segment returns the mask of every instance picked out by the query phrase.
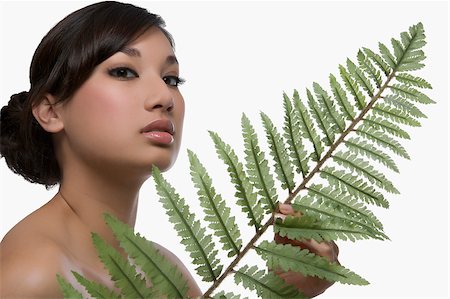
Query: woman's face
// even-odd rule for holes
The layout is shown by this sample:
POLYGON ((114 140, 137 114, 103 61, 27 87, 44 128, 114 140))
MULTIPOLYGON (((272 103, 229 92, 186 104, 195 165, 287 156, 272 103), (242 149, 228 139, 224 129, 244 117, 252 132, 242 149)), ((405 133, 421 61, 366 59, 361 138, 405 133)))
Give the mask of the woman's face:
POLYGON ((96 167, 113 167, 113 169, 130 169, 149 174, 153 164, 163 170, 168 168, 175 162, 180 146, 184 113, 184 101, 178 87, 179 66, 169 42, 165 35, 157 28, 152 27, 132 43, 97 66, 88 80, 82 85, 68 102, 62 104, 61 115, 64 123, 62 153, 82 160, 96 167))

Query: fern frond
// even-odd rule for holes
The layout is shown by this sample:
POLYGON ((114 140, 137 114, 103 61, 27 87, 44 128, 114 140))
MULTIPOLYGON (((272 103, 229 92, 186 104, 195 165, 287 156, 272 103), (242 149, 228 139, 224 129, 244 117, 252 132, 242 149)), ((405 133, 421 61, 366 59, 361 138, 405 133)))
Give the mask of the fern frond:
POLYGON ((188 150, 192 180, 195 185, 201 204, 206 215, 205 220, 209 222, 209 226, 215 233, 215 235, 219 237, 225 251, 227 251, 229 257, 239 254, 242 242, 239 229, 235 222, 235 217, 230 217, 230 209, 220 195, 215 192, 215 189, 212 185, 212 181, 206 170, 197 157, 192 151, 188 150))
MULTIPOLYGON (((360 69, 349 59, 347 59, 347 68, 349 72, 360 86, 364 89, 371 99, 371 97, 373 97, 375 91, 373 86, 369 79, 365 76, 364 72, 360 69)), ((365 102, 363 106, 366 106, 365 102)))
MULTIPOLYGON (((309 196, 314 197, 318 203, 329 206, 346 214, 352 215, 353 218, 357 218, 366 223, 371 225, 375 227, 379 230, 383 230, 383 225, 375 215, 361 202, 356 199, 329 186, 325 187, 319 184, 313 184, 307 188, 309 196)), ((299 200, 298 197, 294 203, 298 203, 299 200)))
POLYGON ((380 88, 382 84, 382 80, 380 71, 374 66, 369 58, 360 50, 359 49, 357 56, 358 61, 359 65, 370 77, 375 83, 377 88, 380 88))
POLYGON ((436 102, 432 100, 426 95, 422 93, 416 89, 407 85, 399 84, 394 84, 387 87, 394 91, 392 92, 406 98, 407 99, 424 104, 435 104, 436 102))
POLYGON ((385 62, 381 56, 375 53, 371 50, 367 48, 363 48, 364 53, 366 54, 368 58, 374 62, 383 72, 388 77, 391 72, 391 67, 385 62))
POLYGON ((406 99, 398 95, 394 94, 390 94, 385 97, 383 102, 392 106, 394 106, 409 114, 414 117, 419 118, 427 118, 427 116, 417 108, 414 104, 410 102, 406 99))
POLYGON ((401 56, 398 60, 398 65, 396 71, 400 72, 405 71, 411 71, 420 69, 425 65, 421 63, 425 58, 424 52, 418 49, 422 48, 426 44, 425 40, 425 36, 422 23, 419 23, 410 27, 408 32, 401 33, 401 38, 403 45, 404 51, 401 56))
MULTIPOLYGON (((323 204, 321 200, 317 200, 317 196, 305 196, 307 197, 297 198, 293 201, 292 206, 296 212, 300 211, 303 215, 307 215, 320 221, 324 221, 326 226, 320 225, 323 228, 332 229, 347 235, 350 240, 354 241, 355 236, 350 233, 352 230, 356 235, 356 239, 363 239, 372 238, 381 240, 388 239, 388 238, 377 224, 370 221, 366 218, 362 218, 357 214, 341 209, 334 207, 329 204, 323 204)), ((310 221, 313 226, 317 227, 316 222, 310 221)))
POLYGON ((384 132, 367 126, 361 126, 355 130, 356 134, 381 146, 389 149, 396 154, 407 159, 411 159, 409 155, 401 144, 397 141, 388 135, 384 132))
MULTIPOLYGON (((337 240, 349 240, 353 241, 372 238, 382 240, 386 239, 385 235, 372 226, 361 222, 357 223, 353 221, 343 213, 326 206, 321 206, 318 204, 308 204, 308 201, 303 199, 299 204, 293 204, 294 209, 300 210, 303 214, 301 218, 297 217, 288 216, 282 221, 278 218, 274 224, 274 232, 279 234, 280 236, 298 240, 313 239, 318 242, 337 240)), ((314 202, 310 199, 310 203, 314 202)))
POLYGON ((128 298, 148 298, 154 295, 151 289, 147 288, 145 279, 141 275, 137 273, 135 267, 129 264, 127 260, 118 253, 113 247, 109 245, 96 233, 92 233, 92 239, 102 262, 108 271, 117 288, 120 289, 122 296, 128 298))
POLYGON ((271 120, 265 113, 261 112, 260 114, 266 134, 267 139, 270 149, 270 153, 273 158, 275 162, 275 171, 280 182, 282 187, 287 190, 292 191, 295 187, 293 170, 287 153, 284 146, 284 141, 271 120))
POLYGON ((166 294, 172 297, 180 298, 186 296, 188 289, 186 280, 176 266, 167 260, 151 242, 140 236, 140 234, 134 234, 133 230, 127 225, 111 215, 105 214, 105 220, 107 224, 113 232, 120 245, 134 261, 151 281, 152 285, 153 296, 166 294))
POLYGON ((353 137, 345 141, 346 146, 355 153, 365 156, 381 163, 395 172, 399 172, 398 168, 394 161, 386 154, 371 144, 370 144, 365 141, 358 138, 353 137))
POLYGON ((294 164, 296 168, 297 173, 301 173, 305 178, 309 170, 307 158, 307 154, 302 143, 301 135, 298 117, 297 113, 294 112, 291 101, 288 96, 284 92, 283 97, 283 103, 285 115, 284 130, 284 136, 286 139, 289 146, 291 160, 294 164))
POLYGON ((335 162, 340 165, 354 171, 358 174, 363 176, 376 185, 381 188, 391 193, 398 194, 400 193, 393 185, 384 175, 377 171, 366 161, 349 152, 338 152, 331 156, 335 162))
POLYGON ((82 294, 77 290, 66 280, 59 274, 57 274, 56 277, 57 277, 57 281, 61 291, 62 291, 63 295, 64 298, 79 299, 83 299, 82 294))
POLYGON ((324 149, 319 136, 314 128, 313 123, 311 117, 306 108, 300 99, 299 95, 297 90, 294 90, 293 98, 293 102, 295 109, 294 111, 298 114, 299 123, 300 131, 303 137, 309 140, 313 144, 314 151, 311 155, 313 161, 319 161, 324 150, 324 149))
POLYGON ((313 87, 316 96, 326 117, 332 125, 332 129, 337 133, 342 133, 345 128, 345 123, 342 117, 338 112, 335 107, 335 105, 331 98, 328 94, 319 84, 314 82, 313 87))
POLYGON ((250 267, 247 265, 234 272, 234 276, 236 284, 242 283, 245 288, 252 290, 256 290, 259 297, 264 298, 282 299, 287 298, 293 298, 300 299, 307 298, 296 289, 292 286, 288 284, 281 278, 275 274, 271 272, 266 273, 262 270, 260 270, 255 266, 250 267))
POLYGON ((181 243, 185 246, 187 252, 189 252, 194 265, 199 265, 196 269, 198 275, 200 275, 204 281, 215 281, 220 274, 222 266, 216 257, 218 251, 214 249, 214 244, 211 235, 207 234, 205 228, 201 227, 200 223, 190 211, 184 200, 176 193, 174 188, 165 180, 157 167, 153 166, 152 170, 152 174, 156 184, 156 189, 160 197, 160 201, 165 209, 171 223, 173 223, 178 234, 182 239, 181 243))
POLYGON ((83 286, 84 286, 87 291, 93 298, 104 299, 111 299, 120 298, 116 293, 109 289, 105 286, 96 282, 88 280, 78 273, 74 271, 72 271, 72 273, 78 282, 83 286))
POLYGON ((335 136, 336 132, 333 128, 333 125, 328 118, 325 113, 319 105, 319 104, 314 98, 310 91, 307 89, 308 104, 312 115, 317 125, 324 135, 325 137, 321 139, 326 146, 331 146, 335 140, 335 136))
POLYGON ((395 58, 391 53, 389 49, 382 43, 380 41, 379 46, 379 50, 384 60, 392 69, 396 69, 397 65, 396 59, 395 58))
POLYGON ((390 120, 397 123, 402 124, 408 125, 414 127, 420 127, 421 125, 419 121, 412 117, 410 115, 399 109, 383 103, 380 102, 375 104, 372 111, 376 114, 376 115, 381 116, 388 120, 390 120))
POLYGON ((395 75, 396 80, 406 85, 411 86, 420 87, 418 88, 432 89, 432 88, 431 84, 426 81, 425 79, 415 76, 413 76, 407 73, 400 73, 395 75))
POLYGON ((402 129, 397 125, 385 119, 378 117, 370 115, 363 119, 363 126, 374 127, 395 136, 406 139, 410 139, 410 135, 405 131, 402 129))
POLYGON ((355 100, 357 105, 357 108, 360 110, 364 109, 365 105, 365 97, 361 92, 359 89, 358 85, 356 82, 346 70, 342 65, 339 65, 340 74, 344 84, 355 100))
POLYGON ((353 121, 355 117, 355 113, 353 109, 353 105, 349 102, 346 94, 341 85, 337 82, 336 77, 332 74, 330 74, 329 77, 330 84, 334 97, 339 105, 339 107, 343 115, 348 119, 353 121))
POLYGON ((276 192, 274 179, 271 173, 264 153, 260 148, 256 133, 247 116, 243 114, 241 119, 242 131, 244 142, 244 148, 247 172, 249 175, 249 179, 263 200, 265 211, 269 211, 271 212, 275 211, 278 196, 276 192))
POLYGON ((325 166, 320 172, 321 177, 328 180, 331 184, 344 189, 356 197, 361 199, 367 203, 372 204, 386 208, 389 208, 389 203, 380 192, 376 191, 376 190, 361 179, 346 172, 341 170, 337 170, 333 167, 325 166))
POLYGON ((285 271, 292 271, 299 272, 308 276, 314 276, 331 281, 337 281, 345 284, 364 285, 368 284, 368 282, 355 273, 336 263, 332 263, 325 258, 311 253, 306 249, 302 249, 296 246, 293 246, 289 244, 277 244, 273 242, 264 241, 255 248, 259 255, 266 261, 268 268, 273 269, 280 268, 285 271))
POLYGON ((243 169, 243 165, 239 162, 238 158, 233 149, 221 139, 217 133, 209 131, 209 133, 215 145, 217 153, 220 159, 222 159, 227 166, 231 181, 234 185, 237 191, 235 195, 237 199, 237 204, 241 206, 244 213, 246 213, 249 220, 249 225, 254 225, 257 231, 260 227, 264 212, 260 204, 257 200, 256 193, 253 192, 253 187, 243 169))

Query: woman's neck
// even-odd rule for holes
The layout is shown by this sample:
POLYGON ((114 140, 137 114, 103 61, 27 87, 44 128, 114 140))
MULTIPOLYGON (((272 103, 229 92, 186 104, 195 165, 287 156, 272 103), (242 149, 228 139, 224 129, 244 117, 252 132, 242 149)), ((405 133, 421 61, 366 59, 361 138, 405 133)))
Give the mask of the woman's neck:
POLYGON ((79 164, 69 171, 64 172, 59 191, 57 197, 66 205, 70 212, 88 231, 97 233, 105 239, 108 243, 118 245, 111 231, 105 223, 103 215, 107 213, 111 214, 118 218, 125 223, 132 227, 135 225, 140 187, 145 180, 131 180, 126 174, 114 175, 118 172, 92 170, 79 164))

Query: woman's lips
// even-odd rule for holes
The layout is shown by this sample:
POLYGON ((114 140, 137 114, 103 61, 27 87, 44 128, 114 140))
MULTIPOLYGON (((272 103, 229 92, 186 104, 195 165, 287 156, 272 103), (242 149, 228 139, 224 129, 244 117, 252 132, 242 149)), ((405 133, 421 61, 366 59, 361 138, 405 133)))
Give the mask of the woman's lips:
POLYGON ((174 141, 174 137, 169 133, 168 132, 156 131, 152 131, 150 132, 144 132, 142 133, 145 137, 149 139, 153 142, 163 144, 170 144, 174 141))
POLYGON ((166 119, 158 119, 153 121, 143 128, 141 132, 144 136, 150 140, 155 143, 167 145, 173 143, 174 139, 173 134, 174 136, 174 125, 170 120, 166 119))

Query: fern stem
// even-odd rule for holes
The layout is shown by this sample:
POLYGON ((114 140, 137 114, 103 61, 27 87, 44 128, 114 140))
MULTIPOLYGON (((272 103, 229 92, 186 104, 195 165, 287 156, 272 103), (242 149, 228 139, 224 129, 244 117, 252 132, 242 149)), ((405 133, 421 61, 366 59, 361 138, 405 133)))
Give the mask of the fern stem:
MULTIPOLYGON (((315 174, 319 172, 324 163, 328 160, 339 145, 343 142, 345 137, 351 132, 355 130, 355 127, 371 109, 375 103, 381 96, 382 92, 387 88, 390 81, 394 78, 396 70, 394 69, 391 74, 387 77, 386 81, 376 94, 371 99, 369 103, 361 112, 357 118, 355 118, 349 126, 341 135, 330 147, 328 151, 317 164, 315 168, 307 175, 299 186, 293 191, 289 190, 289 195, 284 204, 290 204, 291 202, 300 191, 306 188, 306 184, 313 178, 315 174)), ((274 222, 274 214, 280 211, 277 210, 264 225, 258 229, 254 236, 239 254, 234 259, 227 268, 213 284, 204 294, 203 297, 208 298, 212 293, 230 273, 235 272, 234 268, 250 249, 254 247, 256 242, 261 236, 274 222)))
POLYGON ((256 242, 262 235, 274 222, 274 213, 262 227, 260 227, 253 237, 239 254, 235 258, 221 275, 215 280, 213 284, 203 295, 204 298, 209 298, 214 290, 218 287, 223 280, 231 273, 235 273, 234 268, 238 263, 246 254, 249 250, 255 247, 256 242))
POLYGON ((290 194, 284 203, 289 205, 291 202, 300 191, 306 188, 306 184, 313 178, 315 174, 319 172, 320 169, 323 165, 331 156, 338 146, 343 142, 345 137, 351 132, 354 131, 355 126, 357 125, 372 108, 376 101, 380 98, 383 91, 387 88, 390 81, 394 78, 396 70, 394 69, 391 74, 387 77, 386 81, 376 94, 372 97, 369 103, 361 112, 358 117, 353 120, 349 126, 341 135, 330 147, 328 151, 317 164, 315 168, 307 175, 299 186, 292 192, 290 194))

